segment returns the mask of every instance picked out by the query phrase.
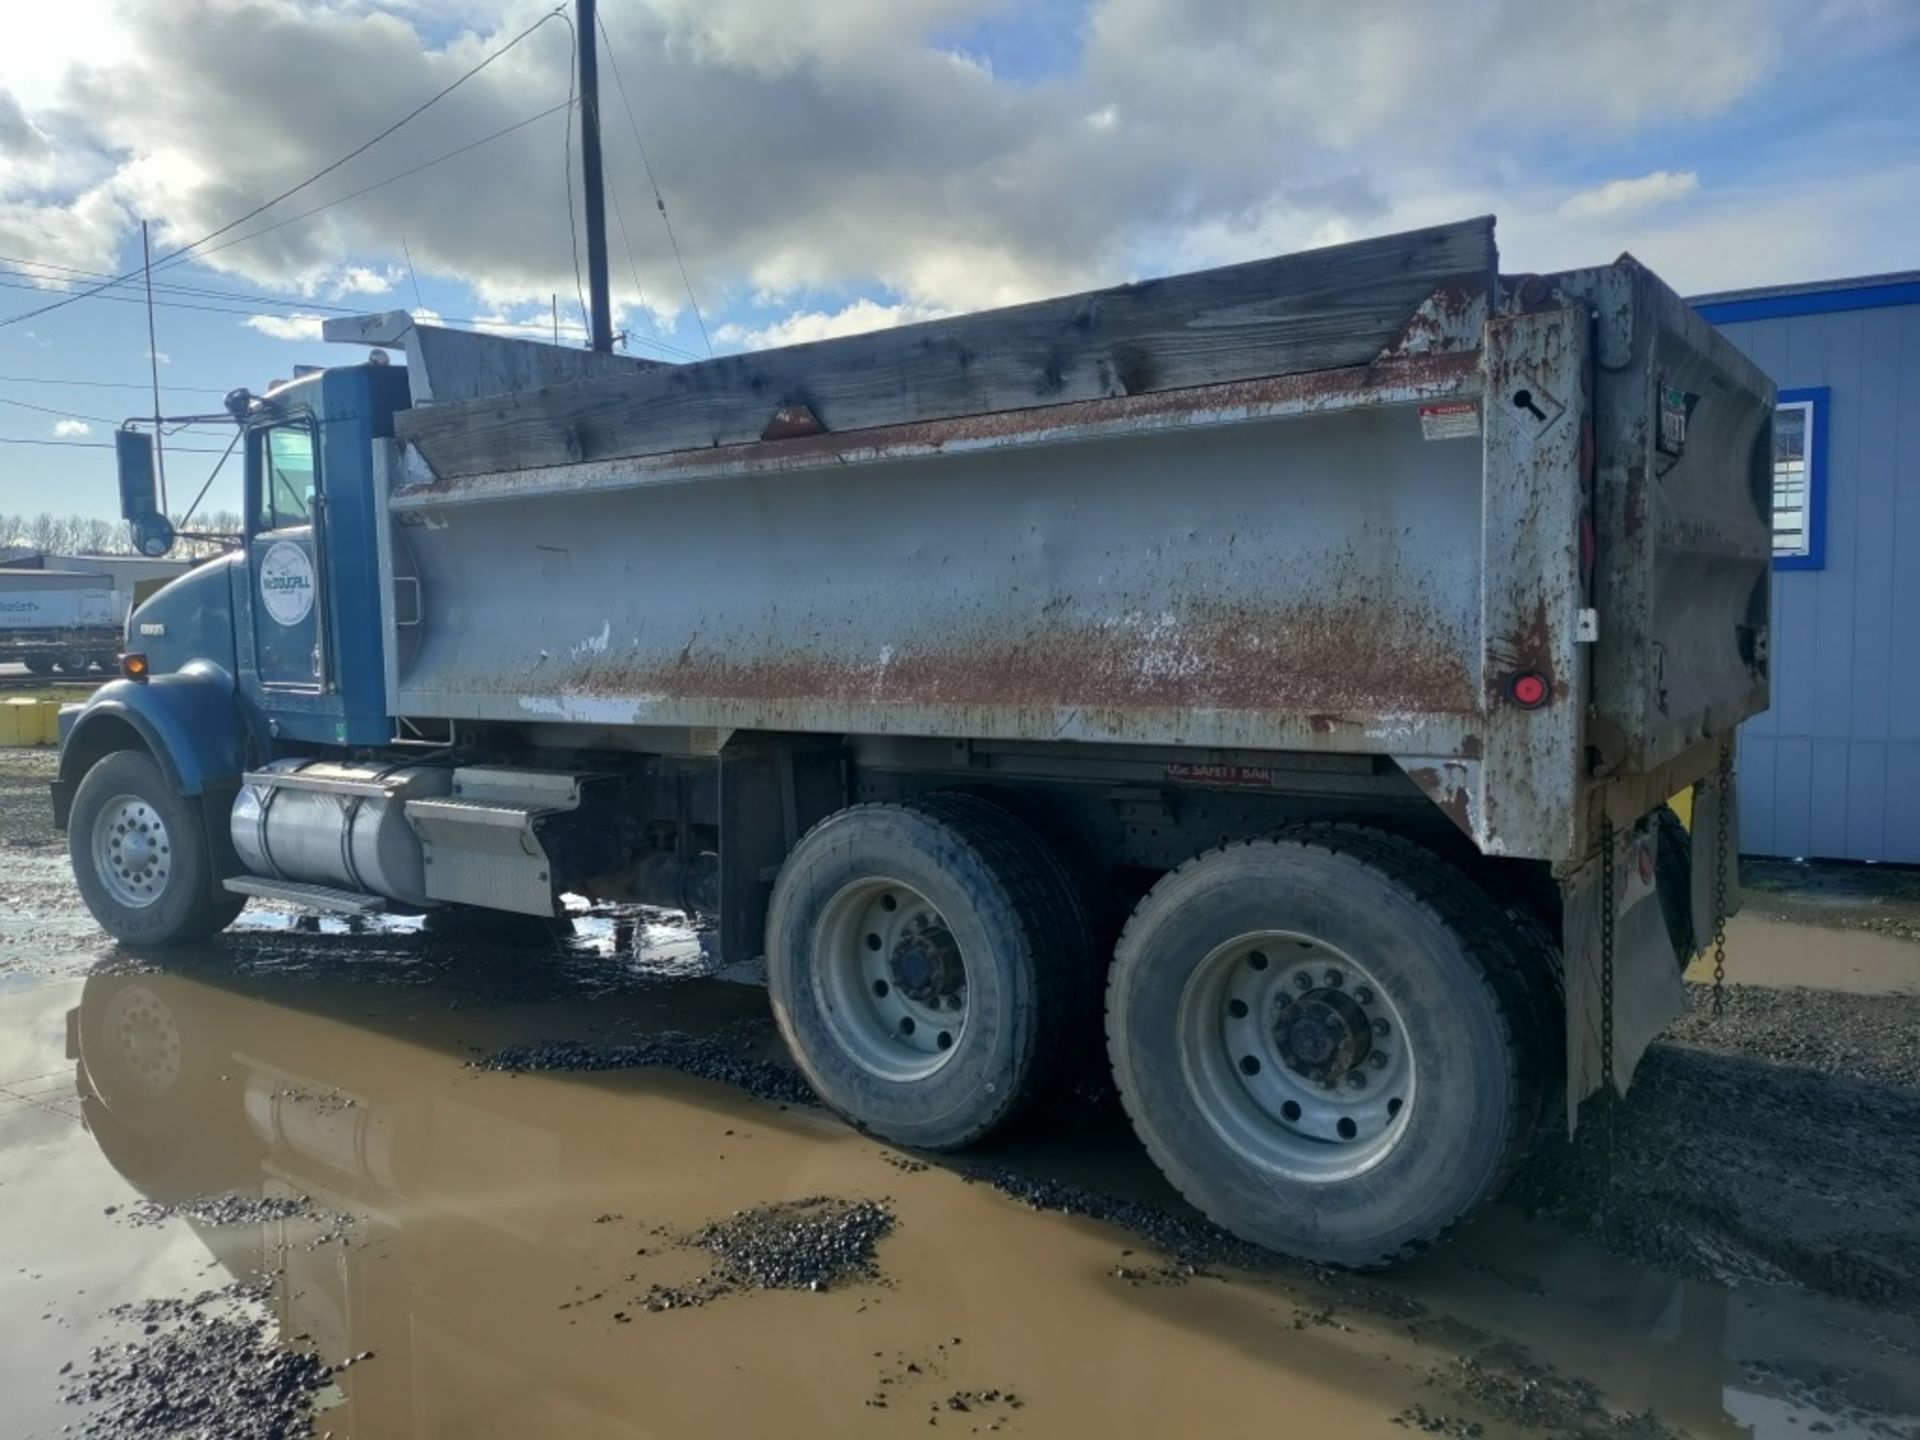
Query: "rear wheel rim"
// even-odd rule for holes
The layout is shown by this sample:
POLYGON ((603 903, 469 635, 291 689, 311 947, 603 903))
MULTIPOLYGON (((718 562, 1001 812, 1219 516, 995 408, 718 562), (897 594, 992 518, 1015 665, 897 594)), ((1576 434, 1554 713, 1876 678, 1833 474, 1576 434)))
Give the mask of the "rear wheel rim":
POLYGON ((839 1047, 867 1072, 890 1082, 921 1080, 943 1068, 957 1051, 969 1017, 968 972, 959 944, 938 908, 915 887, 888 877, 869 877, 845 886, 823 906, 814 941, 816 995, 828 1029, 839 1047))
POLYGON ((111 797, 98 812, 91 831, 91 853, 94 871, 109 896, 119 905, 138 910, 157 902, 166 891, 173 861, 171 837, 155 808, 139 796, 123 794, 111 797))
POLYGON ((1237 937, 1214 949, 1196 966, 1183 991, 1176 1018, 1183 1074, 1190 1094, 1209 1125, 1239 1157, 1271 1173, 1292 1180, 1322 1183, 1347 1179, 1385 1161, 1405 1136, 1416 1097, 1417 1061, 1398 1006, 1376 971, 1318 937, 1290 931, 1265 931, 1237 937))

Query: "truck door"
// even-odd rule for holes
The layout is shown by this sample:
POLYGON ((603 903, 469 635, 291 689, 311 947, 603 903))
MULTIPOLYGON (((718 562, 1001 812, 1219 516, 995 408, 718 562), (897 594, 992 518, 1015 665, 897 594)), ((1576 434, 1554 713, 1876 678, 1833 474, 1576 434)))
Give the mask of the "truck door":
POLYGON ((328 688, 329 674, 322 588, 324 574, 316 528, 318 482, 313 428, 309 421, 302 419, 255 431, 248 439, 255 452, 250 465, 249 568, 254 591, 252 609, 257 675, 263 686, 318 692, 328 688))

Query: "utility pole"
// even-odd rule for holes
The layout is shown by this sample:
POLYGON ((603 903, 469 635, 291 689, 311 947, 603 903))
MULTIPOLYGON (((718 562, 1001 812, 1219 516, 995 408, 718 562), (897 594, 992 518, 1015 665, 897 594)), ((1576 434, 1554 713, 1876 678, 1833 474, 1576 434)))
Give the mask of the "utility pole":
POLYGON ((167 499, 162 430, 162 409, 158 379, 158 356, 153 303, 148 221, 142 220, 143 267, 145 275, 146 306, 149 335, 150 370, 152 379, 155 457, 159 510, 162 515, 167 515, 167 499))
POLYGON ((597 60, 598 29, 596 0, 576 0, 576 21, 578 42, 584 208, 587 237, 591 349, 610 353, 612 342, 606 239, 597 60))

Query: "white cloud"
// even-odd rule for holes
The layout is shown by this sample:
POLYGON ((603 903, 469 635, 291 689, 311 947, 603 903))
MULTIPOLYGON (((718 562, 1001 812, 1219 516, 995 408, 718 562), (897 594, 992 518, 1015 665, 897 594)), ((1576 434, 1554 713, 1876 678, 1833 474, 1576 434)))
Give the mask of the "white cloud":
POLYGON ((951 312, 939 308, 904 302, 889 305, 862 298, 836 311, 797 311, 765 327, 744 327, 735 323, 719 326, 712 338, 723 347, 744 350, 758 350, 869 332, 935 318, 951 312))
POLYGON ((1675 172, 1660 170, 1639 177, 1619 179, 1571 195, 1560 207, 1560 213, 1570 219, 1609 219, 1633 215, 1654 207, 1669 204, 1693 194, 1700 186, 1696 172, 1675 172))
POLYGON ((69 418, 61 418, 53 424, 52 431, 55 436, 64 438, 81 437, 91 434, 92 428, 86 421, 69 418))
POLYGON ((244 326, 276 339, 291 341, 316 341, 322 339, 323 316, 296 313, 288 315, 256 314, 249 316, 242 322, 244 326))
POLYGON ((399 276, 391 271, 377 271, 369 267, 356 265, 347 267, 333 279, 330 287, 335 298, 358 295, 375 296, 390 293, 399 276))
MULTIPOLYGON (((1076 54, 1044 78, 1013 83, 930 38, 1006 19, 1008 0, 627 0, 607 6, 607 167, 627 230, 613 229, 616 313, 650 317, 675 345, 692 346, 679 263, 666 244, 613 72, 626 80, 700 305, 710 320, 749 301, 785 318, 730 328, 727 344, 761 344, 1015 300, 1495 209, 1504 246, 1528 270, 1605 259, 1625 243, 1692 256, 1695 235, 1734 233, 1740 217, 1789 199, 1777 150, 1709 163, 1691 144, 1697 122, 1770 105, 1790 59, 1835 66, 1912 36, 1920 8, 1817 0, 1611 0, 1603 7, 1495 0, 1412 7, 1396 1, 1086 0, 1076 54), (1670 167, 1570 194, 1562 156, 1598 157, 1623 138, 1670 167), (827 312, 818 295, 885 294, 827 312), (1779 186, 1742 185, 1764 170, 1779 186)), ((162 251, 205 234, 346 153, 541 16, 552 0, 73 0, 12 15, 0 58, 0 252, 104 271, 118 266, 142 214, 156 217, 162 251)), ((262 227, 425 162, 563 101, 570 53, 564 26, 553 22, 345 170, 221 241, 206 263, 287 296, 406 294, 400 235, 423 273, 466 279, 493 322, 531 333, 554 293, 575 294, 575 237, 569 233, 560 114, 293 224, 262 227)), ((1790 215, 1793 246, 1768 235, 1726 248, 1729 267, 1768 257, 1830 273, 1874 243, 1891 253, 1912 231, 1920 201, 1897 204, 1884 134, 1872 146, 1823 148, 1827 168, 1799 184, 1859 183, 1848 203, 1895 221, 1877 237, 1841 233, 1820 214, 1790 215)), ((314 339, 317 317, 255 315, 244 323, 279 338, 314 339)))

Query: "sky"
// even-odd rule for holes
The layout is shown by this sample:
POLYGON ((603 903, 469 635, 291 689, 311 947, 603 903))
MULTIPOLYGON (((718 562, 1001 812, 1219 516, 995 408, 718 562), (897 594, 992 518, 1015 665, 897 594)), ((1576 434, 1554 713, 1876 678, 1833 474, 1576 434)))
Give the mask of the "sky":
MULTIPOLYGON (((616 322, 633 354, 676 360, 848 333, 1492 212, 1505 270, 1539 272, 1606 261, 1629 249, 1685 293, 1920 268, 1920 7, 1914 0, 1339 0, 603 0, 602 87, 616 322)), ((568 344, 584 334, 569 206, 570 24, 551 18, 419 117, 305 188, 228 231, 227 225, 352 152, 548 13, 546 0, 0 0, 0 512, 116 514, 110 431, 127 414, 149 411, 153 351, 168 415, 217 411, 224 392, 359 355, 318 339, 323 315, 400 308, 458 323, 550 336, 555 301, 568 344), (156 258, 156 344, 136 284, 27 316, 91 281, 138 266, 144 218, 156 258)), ((169 472, 175 507, 204 481, 227 435, 210 426, 174 436, 169 472)), ((204 504, 237 509, 238 477, 222 471, 204 504)))

